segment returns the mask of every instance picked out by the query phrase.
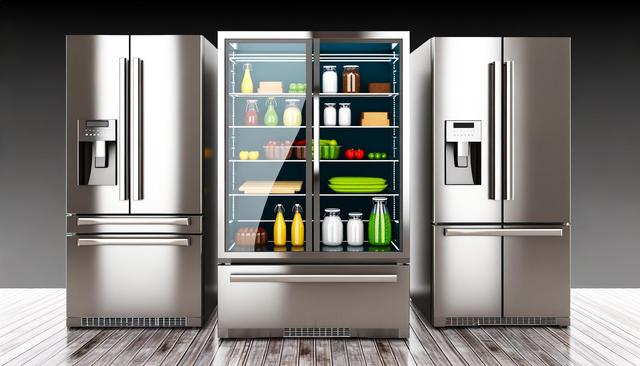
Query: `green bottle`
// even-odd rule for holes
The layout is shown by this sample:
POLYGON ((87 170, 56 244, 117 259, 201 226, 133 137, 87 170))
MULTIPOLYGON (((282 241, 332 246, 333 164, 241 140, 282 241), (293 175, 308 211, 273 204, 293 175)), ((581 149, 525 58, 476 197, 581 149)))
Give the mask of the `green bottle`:
POLYGON ((391 218, 385 204, 387 199, 384 197, 372 197, 374 204, 372 211, 369 218, 368 231, 368 239, 370 245, 387 246, 391 243, 391 218))
POLYGON ((264 125, 267 126, 277 126, 279 122, 279 118, 277 113, 275 109, 275 101, 273 97, 270 97, 267 101, 267 109, 264 116, 264 125))

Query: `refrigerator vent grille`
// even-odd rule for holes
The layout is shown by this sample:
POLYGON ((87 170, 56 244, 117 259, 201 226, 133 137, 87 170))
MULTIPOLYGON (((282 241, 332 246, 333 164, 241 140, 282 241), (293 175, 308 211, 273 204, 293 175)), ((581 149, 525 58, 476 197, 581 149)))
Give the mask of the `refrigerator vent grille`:
POLYGON ((321 328, 307 327, 305 328, 284 328, 284 337, 306 338, 310 338, 339 337, 350 337, 350 328, 331 328, 327 327, 321 328))
POLYGON ((558 325, 555 317, 446 317, 446 326, 476 326, 499 325, 538 325, 551 326, 558 325))
POLYGON ((81 327, 187 327, 187 317, 158 317, 154 318, 146 317, 81 317, 81 327))

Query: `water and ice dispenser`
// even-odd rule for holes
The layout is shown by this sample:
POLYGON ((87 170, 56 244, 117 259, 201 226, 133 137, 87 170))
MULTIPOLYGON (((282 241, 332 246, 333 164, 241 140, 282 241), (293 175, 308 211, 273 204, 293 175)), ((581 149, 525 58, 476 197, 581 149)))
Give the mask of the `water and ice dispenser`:
POLYGON ((116 185, 117 174, 116 165, 116 120, 79 120, 78 125, 78 176, 80 185, 116 185))
POLYGON ((480 180, 481 174, 481 146, 482 140, 481 125, 481 121, 469 121, 447 120, 445 128, 445 184, 452 185, 476 185, 481 184, 480 180))

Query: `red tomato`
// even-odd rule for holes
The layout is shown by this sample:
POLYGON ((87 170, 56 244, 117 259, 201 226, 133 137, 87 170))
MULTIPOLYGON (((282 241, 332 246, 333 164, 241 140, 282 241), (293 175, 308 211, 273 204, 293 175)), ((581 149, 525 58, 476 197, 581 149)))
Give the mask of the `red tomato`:
POLYGON ((355 158, 356 158, 355 152, 356 154, 356 150, 350 148, 346 150, 345 151, 345 157, 350 160, 354 159, 355 158))
POLYGON ((357 149, 354 151, 354 155, 356 159, 360 160, 364 158, 365 154, 364 150, 362 149, 357 149))

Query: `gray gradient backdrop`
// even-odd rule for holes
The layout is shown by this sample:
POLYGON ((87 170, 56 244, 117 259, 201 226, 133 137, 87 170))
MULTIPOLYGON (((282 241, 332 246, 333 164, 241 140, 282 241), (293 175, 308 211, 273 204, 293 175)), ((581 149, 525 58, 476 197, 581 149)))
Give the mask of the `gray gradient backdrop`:
POLYGON ((398 9, 379 10, 357 4, 355 17, 346 16, 342 4, 318 3, 314 11, 305 13, 298 7, 273 4, 261 8, 253 5, 215 11, 181 1, 170 7, 118 5, 114 2, 91 2, 91 8, 58 4, 47 9, 23 1, 18 5, 0 1, 0 287, 64 287, 65 281, 65 34, 202 34, 215 43, 216 30, 285 29, 346 30, 411 30, 413 48, 435 35, 464 36, 572 36, 573 76, 572 176, 573 220, 572 283, 574 287, 640 287, 640 142, 640 28, 637 15, 608 2, 605 8, 575 10, 539 2, 525 10, 490 11, 485 6, 440 8, 424 14, 398 9), (132 9, 130 13, 121 13, 117 9, 132 9))

